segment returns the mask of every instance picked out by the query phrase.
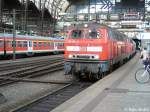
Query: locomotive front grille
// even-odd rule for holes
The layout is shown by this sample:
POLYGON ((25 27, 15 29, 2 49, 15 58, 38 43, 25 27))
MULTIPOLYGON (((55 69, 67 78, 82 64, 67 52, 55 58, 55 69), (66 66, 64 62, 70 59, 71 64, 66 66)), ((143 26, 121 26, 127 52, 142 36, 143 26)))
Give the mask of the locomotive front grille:
POLYGON ((77 55, 76 58, 81 58, 86 59, 90 59, 90 56, 86 55, 77 55))
POLYGON ((80 55, 72 54, 74 55, 69 55, 69 58, 74 59, 99 59, 99 56, 97 55, 92 55, 94 54, 89 55, 91 54, 87 55, 80 55))

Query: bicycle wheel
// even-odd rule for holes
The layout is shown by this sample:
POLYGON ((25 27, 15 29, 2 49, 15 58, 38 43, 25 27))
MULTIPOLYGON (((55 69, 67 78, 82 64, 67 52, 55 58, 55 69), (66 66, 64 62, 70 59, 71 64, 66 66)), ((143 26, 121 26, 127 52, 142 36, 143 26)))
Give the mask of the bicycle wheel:
POLYGON ((141 68, 137 70, 135 74, 135 79, 138 83, 142 83, 143 84, 148 82, 150 77, 149 74, 149 72, 143 68, 141 68))

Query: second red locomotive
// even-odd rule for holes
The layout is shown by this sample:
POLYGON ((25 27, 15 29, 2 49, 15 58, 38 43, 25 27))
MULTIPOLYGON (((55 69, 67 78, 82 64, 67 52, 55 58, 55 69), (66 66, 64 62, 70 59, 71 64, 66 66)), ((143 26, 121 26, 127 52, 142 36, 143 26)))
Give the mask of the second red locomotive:
POLYGON ((68 34, 68 38, 66 38, 64 43, 65 49, 65 55, 64 53, 65 59, 65 74, 69 74, 74 75, 80 78, 85 77, 91 79, 91 78, 98 79, 102 78, 104 74, 112 69, 114 65, 121 63, 123 63, 131 57, 135 52, 135 43, 129 38, 125 35, 116 30, 113 29, 106 26, 95 23, 90 23, 85 26, 82 24, 70 29, 68 34))

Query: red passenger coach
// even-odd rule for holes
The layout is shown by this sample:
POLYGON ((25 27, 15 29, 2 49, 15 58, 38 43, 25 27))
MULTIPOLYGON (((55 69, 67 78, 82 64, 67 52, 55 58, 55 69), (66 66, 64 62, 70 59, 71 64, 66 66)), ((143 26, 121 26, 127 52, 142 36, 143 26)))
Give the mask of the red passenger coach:
MULTIPOLYGON (((55 38, 49 37, 36 36, 22 35, 16 35, 16 39, 14 40, 16 40, 15 44, 16 54, 18 54, 23 55, 21 54, 32 55, 37 53, 41 53, 56 52, 54 53, 59 52, 63 52, 64 50, 64 39, 55 38)), ((7 55, 12 55, 13 53, 13 34, 0 34, 0 56, 7 55)))
POLYGON ((4 39, 2 38, 0 38, 0 55, 4 55, 4 46, 3 48, 4 43, 4 39))
POLYGON ((68 38, 64 40, 66 41, 64 42, 65 50, 65 55, 64 53, 65 59, 65 75, 69 74, 74 75, 80 78, 91 78, 98 79, 102 78, 104 74, 112 69, 116 64, 123 63, 127 60, 132 57, 135 52, 135 43, 130 39, 123 34, 106 26, 103 26, 99 24, 93 23, 85 25, 79 25, 75 28, 71 28, 68 34, 68 38))

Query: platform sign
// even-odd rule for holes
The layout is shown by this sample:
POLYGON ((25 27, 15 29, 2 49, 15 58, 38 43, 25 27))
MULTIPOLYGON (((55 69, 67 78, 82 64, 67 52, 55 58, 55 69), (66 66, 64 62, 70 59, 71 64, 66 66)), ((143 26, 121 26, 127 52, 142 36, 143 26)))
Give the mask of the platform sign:
POLYGON ((116 2, 121 2, 121 0, 116 0, 116 2))
POLYGON ((98 18, 98 19, 103 20, 107 20, 107 14, 100 14, 98 18))
POLYGON ((100 8, 101 9, 108 9, 112 8, 113 4, 114 4, 115 0, 101 0, 101 4, 102 4, 100 8))
POLYGON ((109 20, 120 20, 119 14, 110 14, 109 16, 109 20))
POLYGON ((82 21, 85 20, 85 15, 83 14, 79 14, 81 15, 77 15, 77 19, 82 21))
POLYGON ((64 18, 65 21, 75 21, 75 16, 73 15, 66 15, 64 18))
POLYGON ((145 0, 145 7, 146 11, 150 12, 150 0, 145 0))
POLYGON ((96 14, 92 14, 89 16, 89 20, 96 20, 96 14))
POLYGON ((145 19, 148 21, 150 21, 150 14, 146 14, 148 15, 145 15, 145 19))

